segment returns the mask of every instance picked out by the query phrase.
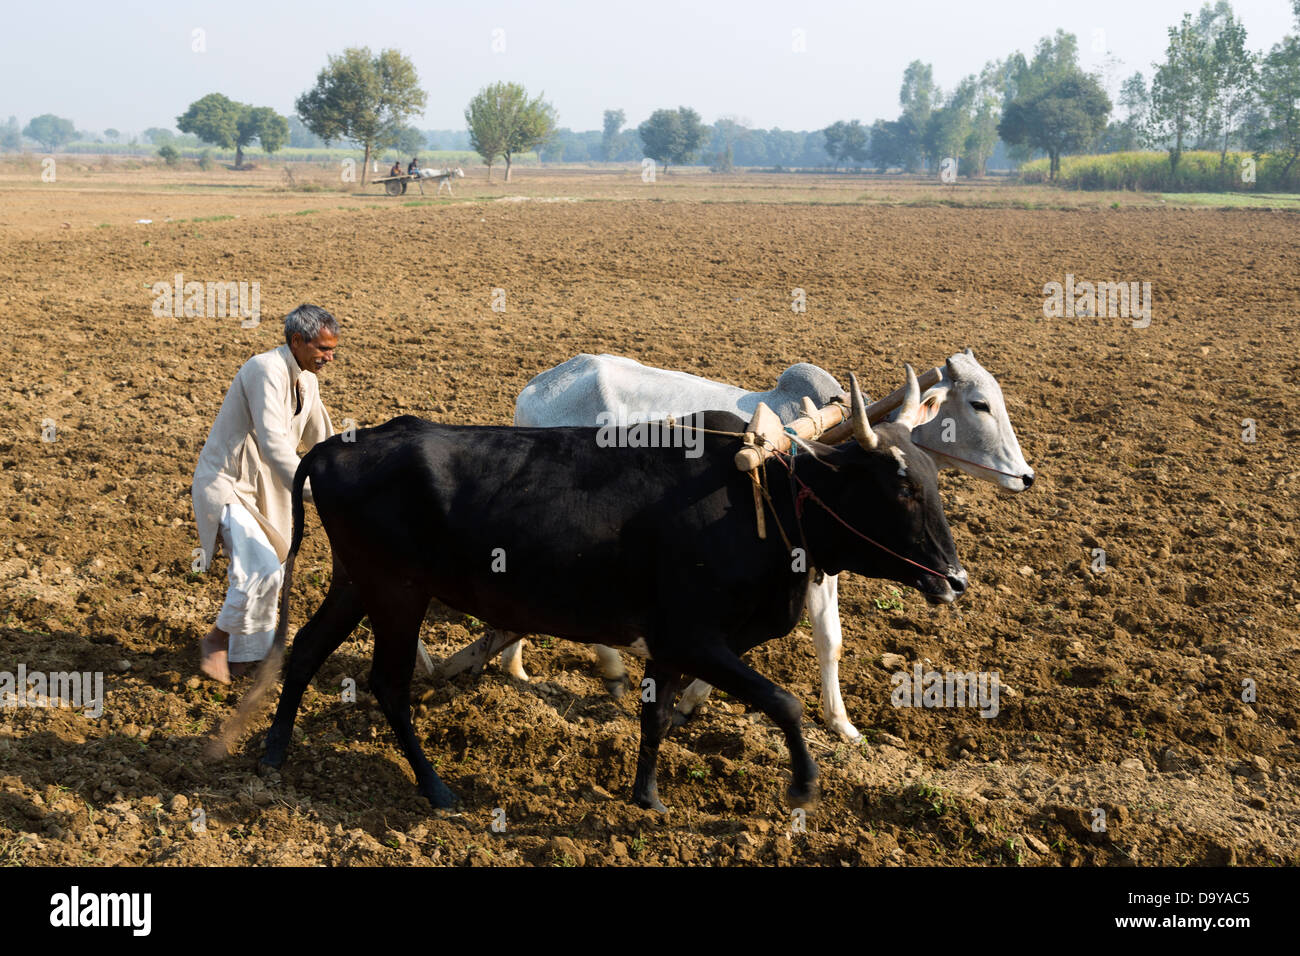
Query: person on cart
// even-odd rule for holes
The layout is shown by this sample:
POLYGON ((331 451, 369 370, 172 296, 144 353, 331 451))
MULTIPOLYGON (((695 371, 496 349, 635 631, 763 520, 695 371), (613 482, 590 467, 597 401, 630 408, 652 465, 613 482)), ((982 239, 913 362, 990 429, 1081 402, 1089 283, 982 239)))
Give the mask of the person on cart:
POLYGON ((399 160, 395 160, 389 172, 389 176, 395 177, 402 174, 399 160))
POLYGON ((413 175, 419 172, 419 166, 418 157, 413 157, 407 168, 408 175, 413 175))

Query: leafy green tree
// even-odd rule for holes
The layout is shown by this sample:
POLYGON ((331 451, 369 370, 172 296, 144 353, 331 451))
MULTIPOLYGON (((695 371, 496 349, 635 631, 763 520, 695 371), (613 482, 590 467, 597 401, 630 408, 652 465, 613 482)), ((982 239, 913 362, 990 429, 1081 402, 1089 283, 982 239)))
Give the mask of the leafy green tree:
POLYGON ((180 159, 180 153, 176 148, 169 144, 165 144, 158 149, 157 153, 165 162, 169 166, 176 166, 180 159))
POLYGON ((626 122, 626 117, 623 109, 605 110, 603 116, 603 130, 601 144, 601 152, 605 161, 613 161, 618 151, 620 133, 626 122))
POLYGON ((1235 18, 1231 6, 1222 0, 1212 9, 1208 5, 1202 10, 1201 18, 1209 47, 1208 65, 1203 82, 1208 117, 1206 127, 1218 132, 1221 170, 1226 166, 1228 149, 1233 139, 1239 135, 1241 124, 1254 99, 1257 80, 1256 57, 1246 47, 1246 31, 1244 25, 1235 18))
POLYGON ((1196 29, 1191 14, 1185 14, 1179 27, 1169 27, 1165 62, 1156 66, 1151 89, 1150 125, 1152 138, 1158 142, 1168 144, 1171 172, 1176 172, 1186 142, 1193 134, 1202 86, 1203 56, 1201 38, 1196 29))
POLYGON ((75 133, 75 127, 72 121, 49 113, 33 118, 22 131, 23 135, 40 143, 46 151, 53 152, 60 146, 73 140, 75 133))
POLYGON ((1111 105, 1109 98, 1094 77, 1078 72, 1045 86, 1035 86, 1028 94, 1022 94, 1008 105, 998 126, 998 134, 1010 145, 1024 144, 1047 153, 1050 159, 1049 178, 1054 180, 1060 169, 1060 155, 1085 149, 1096 140, 1105 128, 1111 105))
POLYGON ((242 135, 246 130, 256 137, 264 152, 271 156, 287 142, 289 132, 287 119, 269 107, 255 107, 248 111, 246 118, 241 119, 240 128, 242 135))
POLYGON ((944 104, 930 113, 922 140, 925 154, 935 167, 946 157, 956 158, 960 156, 971 130, 970 112, 976 94, 976 83, 974 77, 966 77, 948 98, 944 104))
POLYGON ((872 163, 882 171, 895 167, 905 167, 908 161, 911 139, 906 120, 901 119, 893 121, 877 120, 871 128, 869 142, 869 155, 872 163))
MULTIPOLYGON (((1300 153, 1300 36, 1288 35, 1271 49, 1260 64, 1259 77, 1261 119, 1260 128, 1251 139, 1256 150, 1267 149, 1276 153, 1283 159, 1282 180, 1286 179, 1300 153)), ((1300 4, 1297 4, 1297 18, 1300 19, 1300 4)))
POLYGON ((385 49, 376 56, 366 47, 350 47, 338 56, 330 55, 326 66, 319 73, 314 87, 295 100, 296 112, 309 130, 327 143, 344 139, 364 147, 362 183, 368 173, 372 151, 395 147, 402 129, 412 116, 422 111, 426 103, 426 93, 421 89, 414 64, 397 50, 385 49))
POLYGON ((941 98, 941 91, 934 83, 932 66, 915 59, 906 67, 899 96, 902 113, 900 119, 904 123, 899 131, 904 137, 905 166, 910 172, 919 169, 925 154, 925 135, 931 113, 941 98))
POLYGON ((691 162, 704 142, 707 130, 696 111, 683 106, 674 111, 666 109, 656 110, 637 130, 643 145, 644 154, 662 164, 666 173, 671 164, 685 164, 691 162))
POLYGON ((510 182, 513 160, 519 155, 539 148, 555 134, 556 115, 554 108, 543 100, 542 95, 529 99, 524 88, 517 83, 499 82, 483 88, 471 101, 464 112, 473 148, 484 158, 490 179, 491 165, 496 156, 501 156, 506 164, 505 182, 510 182))
POLYGON ((288 121, 270 107, 257 107, 234 101, 219 93, 211 93, 192 103, 184 114, 177 118, 177 127, 181 132, 195 134, 201 141, 236 151, 235 168, 243 167, 243 150, 257 138, 268 155, 280 148, 288 136, 288 121))
POLYGON ((997 146, 998 138, 997 127, 1001 114, 1002 68, 997 61, 986 64, 977 81, 973 81, 973 88, 969 107, 970 111, 968 132, 962 147, 962 167, 968 177, 984 177, 988 162, 997 146))

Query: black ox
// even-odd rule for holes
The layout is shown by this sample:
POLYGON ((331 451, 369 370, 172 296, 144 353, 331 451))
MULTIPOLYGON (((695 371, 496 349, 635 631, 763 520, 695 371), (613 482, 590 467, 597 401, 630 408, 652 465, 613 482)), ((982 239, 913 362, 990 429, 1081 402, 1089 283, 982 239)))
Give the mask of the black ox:
POLYGON ((306 478, 333 551, 334 575, 322 605, 295 638, 262 762, 282 766, 302 694, 322 663, 368 614, 375 635, 371 688, 416 776, 419 790, 435 807, 453 806, 458 799, 435 772, 418 743, 411 721, 409 691, 420 627, 431 597, 507 632, 546 633, 577 642, 643 646, 648 655, 640 745, 633 797, 639 805, 663 810, 656 786, 657 755, 676 697, 688 677, 699 677, 768 715, 784 733, 792 761, 791 805, 815 806, 818 771, 801 734, 802 705, 797 698, 751 669, 739 657, 750 648, 788 633, 800 618, 810 574, 850 571, 914 586, 933 602, 951 601, 967 584, 936 489, 936 467, 908 438, 920 395, 909 367, 910 393, 897 422, 870 428, 855 378, 852 399, 855 440, 767 464, 767 538, 758 539, 752 480, 732 462, 746 424, 731 413, 702 413, 662 426, 728 432, 701 436, 703 454, 689 458, 680 447, 597 447, 597 428, 453 427, 407 416, 317 445, 300 462, 293 488, 294 528, 273 658, 284 647, 293 564, 303 536, 303 488, 306 478))

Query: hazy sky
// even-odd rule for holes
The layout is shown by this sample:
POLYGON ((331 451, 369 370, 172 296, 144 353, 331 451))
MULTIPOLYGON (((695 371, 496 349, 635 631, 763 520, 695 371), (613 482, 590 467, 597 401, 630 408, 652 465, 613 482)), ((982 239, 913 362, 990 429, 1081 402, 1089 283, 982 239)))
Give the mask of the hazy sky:
MULTIPOLYGON (((993 0, 987 3, 886 0, 853 3, 779 0, 593 0, 409 2, 405 0, 226 0, 216 3, 139 0, 7 0, 0 32, 0 119, 14 113, 23 123, 46 111, 71 118, 80 129, 138 132, 152 125, 171 127, 190 102, 212 91, 289 114, 295 98, 312 85, 328 54, 352 45, 397 48, 413 59, 429 100, 420 128, 463 128, 463 108, 478 88, 500 79, 521 82, 531 94, 544 90, 563 127, 599 129, 604 108, 623 108, 633 127, 659 107, 692 106, 709 122, 734 114, 764 128, 816 129, 842 118, 894 118, 903 69, 913 58, 934 64, 936 81, 946 89, 987 62, 1018 49, 1029 55, 1036 40, 1062 27, 1078 36, 1084 68, 1099 67, 1108 54, 1121 60, 1110 87, 1137 68, 1150 76, 1150 63, 1162 58, 1168 27, 1201 4, 1186 0, 993 0), (804 31, 806 52, 793 52, 795 29, 804 31), (493 51, 495 30, 503 30, 504 52, 493 51), (205 50, 195 53, 194 30, 202 30, 205 50)), ((1233 6, 1247 27, 1249 47, 1265 50, 1293 28, 1290 0, 1237 0, 1233 6)))

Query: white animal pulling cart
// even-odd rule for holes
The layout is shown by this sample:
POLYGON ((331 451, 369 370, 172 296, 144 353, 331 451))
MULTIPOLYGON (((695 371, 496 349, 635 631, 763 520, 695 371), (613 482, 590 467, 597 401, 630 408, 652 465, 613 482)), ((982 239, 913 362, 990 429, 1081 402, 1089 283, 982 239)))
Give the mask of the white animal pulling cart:
POLYGON ((382 183, 388 195, 397 196, 405 194, 410 183, 415 182, 423 196, 423 181, 438 181, 438 195, 445 184, 450 196, 452 192, 451 182, 452 178, 463 178, 464 174, 460 167, 453 169, 420 169, 412 173, 383 177, 371 181, 377 184, 382 183))

